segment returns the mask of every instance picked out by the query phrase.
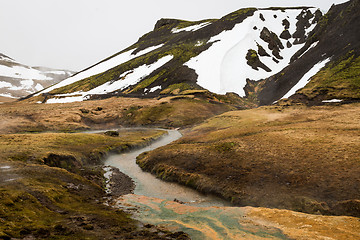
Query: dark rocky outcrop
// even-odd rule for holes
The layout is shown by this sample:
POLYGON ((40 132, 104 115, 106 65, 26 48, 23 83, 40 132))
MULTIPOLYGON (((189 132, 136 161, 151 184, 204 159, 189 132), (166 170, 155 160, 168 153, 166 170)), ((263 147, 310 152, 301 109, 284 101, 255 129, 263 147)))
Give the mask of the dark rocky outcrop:
MULTIPOLYGON (((259 83, 261 89, 258 93, 258 98, 261 105, 271 104, 286 94, 301 78, 306 73, 316 64, 321 61, 330 57, 333 62, 344 58, 350 51, 354 58, 360 56, 360 38, 358 33, 360 33, 360 0, 353 0, 339 5, 333 5, 327 14, 321 17, 318 24, 315 28, 309 35, 304 47, 297 52, 291 59, 291 64, 285 68, 282 72, 268 78, 259 83), (318 41, 317 47, 311 49, 303 56, 299 58, 311 45, 318 41)), ((301 17, 305 19, 310 19, 306 12, 301 17)), ((320 16, 320 13, 315 13, 314 19, 320 16)), ((305 26, 304 22, 302 25, 305 26)))
POLYGON ((258 48, 258 54, 261 56, 265 56, 270 57, 270 56, 266 51, 261 45, 257 44, 258 48))
POLYGON ((291 35, 289 31, 288 30, 284 30, 280 35, 280 38, 287 40, 291 38, 291 35))
POLYGON ((284 49, 284 47, 277 35, 273 32, 269 31, 269 29, 265 27, 264 27, 261 32, 260 34, 260 38, 266 42, 268 43, 268 47, 271 51, 272 49, 272 53, 276 58, 281 59, 283 58, 280 55, 280 49, 284 49))
POLYGON ((247 55, 246 54, 247 64, 250 66, 254 69, 256 70, 260 70, 258 69, 261 68, 268 72, 269 72, 272 70, 266 66, 266 65, 261 62, 258 55, 256 51, 252 49, 249 49, 247 55))
POLYGON ((282 24, 283 25, 285 30, 289 29, 290 25, 290 23, 287 19, 283 19, 282 24))

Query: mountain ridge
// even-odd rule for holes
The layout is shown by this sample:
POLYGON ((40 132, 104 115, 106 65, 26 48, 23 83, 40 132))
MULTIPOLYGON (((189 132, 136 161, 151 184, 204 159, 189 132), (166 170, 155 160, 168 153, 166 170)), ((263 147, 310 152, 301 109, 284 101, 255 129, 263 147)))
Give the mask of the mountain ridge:
POLYGON ((37 92, 49 86, 57 83, 73 74, 73 71, 55 69, 44 67, 32 67, 18 62, 12 58, 0 53, 0 96, 6 99, 16 99, 24 97, 35 92, 37 92))
MULTIPOLYGON (((191 22, 177 19, 161 19, 154 25, 154 30, 144 35, 134 44, 120 52, 111 56, 67 79, 61 83, 37 94, 36 100, 44 102, 51 98, 51 102, 83 101, 88 99, 124 95, 139 97, 157 97, 167 95, 180 95, 184 92, 206 90, 216 94, 224 94, 228 92, 234 92, 256 105, 267 105, 279 100, 291 90, 297 92, 294 88, 304 75, 311 70, 316 74, 322 67, 327 66, 340 56, 339 50, 347 41, 325 47, 327 43, 324 39, 328 36, 334 22, 347 21, 336 17, 341 14, 349 18, 352 23, 357 19, 358 0, 353 0, 346 3, 333 6, 325 16, 319 9, 308 7, 286 8, 270 8, 262 9, 250 8, 237 10, 219 19, 209 19, 191 22), (322 51, 319 56, 311 57, 310 53, 317 54, 322 51), (152 71, 141 72, 147 68, 153 68, 152 71), (168 55, 167 61, 160 62, 168 55), (312 69, 315 64, 320 69, 312 69)), ((355 22, 355 26, 347 26, 349 32, 358 27, 355 22)), ((354 44, 353 50, 357 54, 359 46, 354 44)), ((321 100, 325 100, 333 96, 323 96, 321 100)), ((357 98, 356 94, 347 98, 357 98)))

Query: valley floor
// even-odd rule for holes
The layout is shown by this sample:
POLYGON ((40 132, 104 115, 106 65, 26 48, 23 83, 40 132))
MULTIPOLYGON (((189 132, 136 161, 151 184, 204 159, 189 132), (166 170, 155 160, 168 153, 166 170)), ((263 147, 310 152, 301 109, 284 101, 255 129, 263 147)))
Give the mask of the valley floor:
MULTIPOLYGON (((273 106, 235 112, 231 106, 192 98, 170 99, 147 99, 111 98, 103 100, 64 104, 6 103, 0 106, 0 238, 7 239, 31 236, 38 238, 98 239, 101 234, 105 239, 116 236, 120 238, 151 239, 171 238, 176 239, 188 239, 187 235, 180 232, 172 233, 150 225, 143 225, 132 219, 122 211, 105 206, 104 180, 101 160, 108 151, 122 151, 159 137, 163 131, 134 131, 115 137, 98 134, 64 133, 83 129, 108 128, 119 126, 143 126, 186 127, 183 138, 169 145, 142 155, 138 159, 138 164, 144 169, 152 172, 164 180, 175 181, 201 191, 214 193, 240 206, 254 206, 237 210, 242 218, 234 220, 248 231, 252 229, 274 229, 276 236, 294 239, 359 239, 360 186, 360 104, 332 104, 316 107, 294 106, 273 106), (350 215, 337 217, 325 215, 350 215), (288 210, 269 209, 280 208, 288 210)), ((162 207, 170 207, 168 213, 185 214, 186 206, 176 203, 159 201, 162 207)), ((192 213, 198 211, 212 218, 212 210, 187 209, 189 214, 185 219, 193 218, 192 213)), ((254 235, 243 236, 253 240, 254 235)), ((158 200, 152 200, 154 208, 158 200)), ((178 228, 169 228, 176 231, 183 230, 178 228)), ((163 224, 155 221, 150 224, 163 224)))
POLYGON ((360 217, 360 148, 360 104, 349 104, 339 106, 333 105, 313 107, 296 106, 290 107, 272 106, 249 110, 228 112, 210 119, 192 129, 181 139, 174 143, 141 156, 138 160, 138 164, 145 170, 149 171, 166 180, 179 182, 204 192, 211 192, 230 200, 235 204, 241 206, 255 206, 281 208, 309 213, 337 215, 347 215, 360 217))

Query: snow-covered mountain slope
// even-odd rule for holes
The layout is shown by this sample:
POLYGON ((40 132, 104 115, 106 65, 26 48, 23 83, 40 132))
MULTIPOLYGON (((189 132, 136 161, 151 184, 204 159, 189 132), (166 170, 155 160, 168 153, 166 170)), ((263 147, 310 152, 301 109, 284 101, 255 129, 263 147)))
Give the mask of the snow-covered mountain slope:
POLYGON ((57 83, 73 74, 74 73, 70 71, 60 70, 51 69, 42 67, 32 67, 18 63, 13 59, 5 55, 0 53, 0 96, 10 98, 20 98, 39 91, 53 84, 57 83))
MULTIPOLYGON (((325 15, 318 9, 309 7, 256 9, 255 8, 241 9, 219 19, 210 19, 194 22, 172 19, 161 19, 156 24, 154 30, 141 37, 138 42, 117 54, 37 94, 38 100, 49 103, 79 101, 90 99, 95 96, 130 95, 140 97, 153 97, 161 95, 191 93, 195 90, 206 89, 217 94, 224 94, 228 92, 235 92, 241 97, 248 98, 260 104, 269 104, 284 97, 288 97, 292 95, 323 67, 338 60, 344 54, 330 49, 338 49, 355 40, 338 42, 326 47, 326 34, 330 32, 337 16, 341 15, 345 19, 351 19, 351 25, 342 28, 345 29, 360 25, 353 16, 359 9, 359 0, 353 0, 347 3, 337 6, 333 6, 329 13, 325 15), (312 56, 314 52, 321 55, 312 56)), ((352 49, 358 55, 357 48, 352 49)), ((337 24, 346 21, 338 20, 337 24)))

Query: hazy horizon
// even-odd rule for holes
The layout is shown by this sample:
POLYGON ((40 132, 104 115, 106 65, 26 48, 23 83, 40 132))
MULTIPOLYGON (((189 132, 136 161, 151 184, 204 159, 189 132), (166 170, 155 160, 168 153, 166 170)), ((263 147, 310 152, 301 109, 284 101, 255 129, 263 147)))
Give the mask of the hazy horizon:
POLYGON ((164 0, 126 2, 126 4, 115 0, 72 0, 53 1, 43 0, 0 0, 0 31, 3 36, 0 40, 0 52, 24 64, 79 71, 108 57, 135 43, 142 35, 152 30, 157 20, 161 18, 174 18, 188 20, 198 20, 210 18, 219 18, 229 13, 245 7, 262 7, 313 6, 327 11, 333 3, 338 4, 347 0, 321 0, 317 1, 307 0, 295 0, 290 2, 286 0, 245 0, 240 2, 236 0, 214 1, 209 2, 202 0, 194 1, 186 0, 181 2, 181 6, 172 4, 164 0))

